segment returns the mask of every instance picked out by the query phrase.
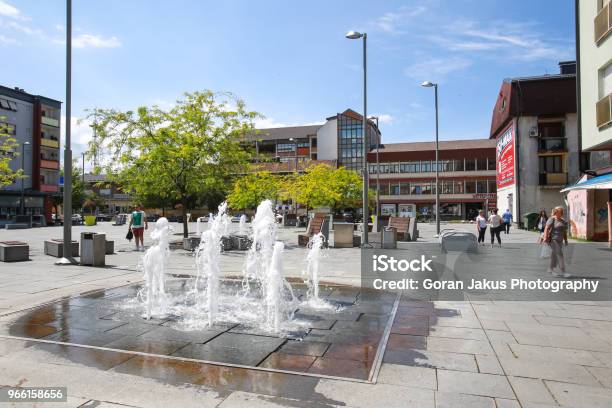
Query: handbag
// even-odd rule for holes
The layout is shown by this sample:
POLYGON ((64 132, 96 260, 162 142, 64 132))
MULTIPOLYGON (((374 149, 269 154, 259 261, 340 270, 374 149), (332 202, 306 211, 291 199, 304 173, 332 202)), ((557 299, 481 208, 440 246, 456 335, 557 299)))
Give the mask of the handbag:
POLYGON ((130 241, 133 239, 133 233, 131 227, 128 231, 128 233, 126 234, 126 238, 129 242, 130 241))
POLYGON ((552 250, 549 244, 545 243, 544 242, 541 246, 540 258, 550 258, 552 250))

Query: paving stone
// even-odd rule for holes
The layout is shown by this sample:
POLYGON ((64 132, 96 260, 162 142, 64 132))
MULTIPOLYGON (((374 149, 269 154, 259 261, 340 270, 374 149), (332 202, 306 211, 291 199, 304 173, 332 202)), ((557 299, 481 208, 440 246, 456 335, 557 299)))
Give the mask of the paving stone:
POLYGON ((500 358, 499 361, 507 375, 566 382, 575 384, 579 384, 595 386, 599 385, 594 377, 582 366, 571 364, 558 363, 550 361, 536 361, 517 358, 500 358))
POLYGON ((434 368, 472 372, 478 372, 475 359, 473 355, 465 354, 432 351, 426 350, 420 350, 398 351, 387 350, 383 358, 384 363, 434 368))
POLYGON ((248 350, 254 347, 260 348, 263 347, 270 349, 273 351, 282 345, 286 340, 281 338, 233 333, 226 332, 214 338, 205 344, 212 347, 222 347, 235 348, 244 350, 248 350))
POLYGON ((140 337, 130 337, 128 336, 109 343, 104 346, 107 348, 140 352, 153 354, 166 355, 170 355, 191 343, 184 341, 174 341, 170 340, 162 341, 150 340, 140 337))
POLYGON ((438 382, 438 389, 442 392, 447 392, 468 394, 492 397, 496 397, 510 399, 515 399, 515 396, 505 376, 477 373, 473 373, 443 370, 437 370, 438 382))
POLYGON ((585 367, 603 386, 608 388, 612 388, 612 369, 608 368, 596 367, 585 367))
POLYGON ((415 336, 390 333, 387 344, 386 349, 390 351, 406 351, 412 349, 421 350, 425 350, 427 342, 427 337, 423 336, 415 336))
POLYGON ((318 357, 312 364, 308 370, 311 373, 337 377, 346 377, 367 380, 369 377, 372 366, 372 362, 334 358, 318 357))
POLYGON ((324 343, 312 341, 303 341, 289 340, 280 348, 283 353, 293 354, 314 356, 318 357, 323 355, 330 345, 330 343, 324 343))
POLYGON ((427 349, 433 351, 438 351, 471 354, 478 354, 493 355, 494 353, 488 341, 457 339, 443 338, 429 337, 427 340, 427 349))
POLYGON ((327 358, 340 359, 354 360, 368 362, 372 362, 375 358, 377 354, 377 347, 370 345, 342 344, 332 344, 325 353, 323 357, 327 358))
POLYGON ((431 329, 429 335, 433 337, 439 337, 459 339, 477 340, 484 341, 488 341, 488 340, 484 331, 485 330, 479 329, 456 327, 452 327, 438 326, 431 329))
POLYGON ((510 344, 509 346, 515 356, 522 359, 552 361, 560 363, 577 364, 587 366, 602 366, 604 365, 592 352, 583 350, 576 350, 564 348, 543 347, 539 346, 519 344, 510 344))
POLYGON ((390 364, 384 363, 378 375, 378 382, 381 383, 400 385, 436 390, 437 388, 436 370, 429 368, 390 364))
POLYGON ((351 383, 343 381, 321 379, 314 390, 339 405, 346 405, 350 407, 361 408, 383 407, 388 408, 432 408, 435 406, 434 395, 434 391, 420 388, 398 386, 387 384, 373 384, 351 383))
POLYGON ((481 396, 446 392, 435 392, 436 408, 496 408, 495 401, 493 398, 481 396))
POLYGON ((42 339, 68 343, 101 347, 107 344, 125 337, 121 334, 106 332, 95 332, 87 330, 77 329, 67 329, 45 337, 42 339))
POLYGON ((182 348, 175 350, 172 355, 176 356, 205 361, 233 364, 248 366, 256 366, 262 362, 274 349, 263 348, 259 347, 251 347, 247 353, 245 348, 240 348, 213 346, 205 344, 191 344, 182 348))
POLYGON ((32 342, 22 340, 5 338, 0 338, 0 356, 8 355, 22 350, 32 345, 32 342))
POLYGON ((517 400, 513 400, 496 398, 495 399, 496 408, 521 408, 521 406, 517 400))
POLYGON ((479 372, 491 374, 504 375, 502 368, 496 356, 490 356, 486 355, 476 354, 475 356, 479 371, 479 372))
POLYGON ((612 353, 604 352, 597 352, 595 351, 591 353, 606 366, 610 368, 612 368, 612 353))
MULTIPOLYGON (((204 330, 184 331, 178 330, 163 326, 156 327, 147 326, 151 328, 143 334, 139 336, 144 339, 162 341, 168 340, 189 342, 196 343, 205 343, 217 336, 221 333, 221 331, 213 330, 204 330)), ((118 330, 122 327, 113 330, 118 330)))
POLYGON ((489 342, 494 343, 503 343, 508 344, 513 343, 517 343, 517 342, 512 333, 508 331, 490 330, 485 330, 485 332, 489 342))
POLYGON ((599 387, 595 387, 573 384, 550 381, 546 381, 547 386, 561 406, 597 408, 608 408, 612 406, 612 389, 599 387))
MULTIPOLYGON (((310 401, 306 402, 296 400, 257 394, 238 391, 230 394, 217 408, 242 408, 247 406, 250 408, 269 408, 292 407, 301 407, 324 408, 331 407, 329 408, 339 407, 336 405, 322 404, 310 401)), ((343 406, 347 408, 352 408, 347 406, 343 406)))
POLYGON ((307 371, 316 359, 316 357, 293 354, 287 354, 279 352, 273 352, 258 366, 261 367, 282 370, 296 371, 303 372, 307 371))
POLYGON ((508 379, 519 400, 524 405, 529 402, 534 403, 556 405, 555 401, 542 380, 538 379, 509 376, 508 379))

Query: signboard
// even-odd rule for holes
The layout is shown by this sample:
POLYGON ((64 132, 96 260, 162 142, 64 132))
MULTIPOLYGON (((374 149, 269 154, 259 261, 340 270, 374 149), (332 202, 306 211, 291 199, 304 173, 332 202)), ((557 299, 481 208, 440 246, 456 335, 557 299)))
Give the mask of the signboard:
POLYGON ((384 216, 395 216, 395 204, 382 204, 381 207, 381 215, 384 216))
POLYGON ((471 196, 475 199, 496 199, 497 197, 496 193, 476 193, 471 196))
POLYGON ((416 216, 416 205, 414 204, 399 204, 398 207, 399 216, 402 217, 411 217, 411 218, 416 216))
POLYGON ((515 184, 515 139, 514 122, 497 138, 496 153, 496 165, 497 187, 498 190, 515 184))

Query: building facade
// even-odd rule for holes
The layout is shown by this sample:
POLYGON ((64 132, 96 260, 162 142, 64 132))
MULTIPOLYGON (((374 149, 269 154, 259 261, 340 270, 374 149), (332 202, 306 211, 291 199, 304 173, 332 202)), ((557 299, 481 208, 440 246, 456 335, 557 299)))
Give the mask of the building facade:
MULTIPOLYGON (((362 116, 350 109, 327 118, 324 124, 275 128, 259 129, 253 134, 248 137, 247 142, 254 144, 259 163, 286 163, 286 166, 270 166, 271 169, 278 169, 282 172, 295 170, 297 165, 298 170, 304 169, 314 162, 322 162, 355 170, 360 170, 364 167, 362 128, 362 116)), ((380 142, 381 134, 377 126, 372 120, 368 120, 368 133, 369 145, 367 151, 369 151, 380 142)))
POLYGON ((105 174, 85 174, 83 177, 85 188, 85 194, 90 196, 93 195, 99 198, 102 205, 95 210, 99 213, 105 213, 111 215, 130 212, 134 206, 131 194, 125 192, 115 183, 110 181, 105 174))
POLYGON ((550 75, 510 79, 503 82, 493 111, 490 138, 496 141, 497 183, 497 204, 501 210, 510 209, 515 222, 521 223, 523 215, 544 210, 548 213, 554 206, 564 206, 564 195, 559 192, 568 184, 576 182, 580 176, 581 161, 588 162, 588 156, 581 155, 579 145, 576 100, 576 85, 575 62, 560 63, 561 72, 556 75, 550 75))
POLYGON ((58 194, 59 188, 61 102, 43 96, 30 94, 19 88, 11 88, 0 86, 0 119, 11 131, 19 145, 19 153, 10 163, 11 169, 15 171, 23 168, 25 178, 18 180, 13 184, 0 189, 0 220, 7 221, 21 212, 21 190, 25 191, 23 206, 25 214, 38 215, 43 215, 47 221, 51 221, 51 215, 53 204, 52 196, 58 194))
MULTIPOLYGON (((435 202, 435 168, 435 142, 406 143, 386 144, 368 154, 371 188, 376 190, 378 183, 381 207, 381 216, 416 216, 427 219, 433 217, 435 202)), ((488 139, 439 141, 439 161, 440 211, 441 219, 474 219, 480 209, 496 207, 495 141, 488 139)))

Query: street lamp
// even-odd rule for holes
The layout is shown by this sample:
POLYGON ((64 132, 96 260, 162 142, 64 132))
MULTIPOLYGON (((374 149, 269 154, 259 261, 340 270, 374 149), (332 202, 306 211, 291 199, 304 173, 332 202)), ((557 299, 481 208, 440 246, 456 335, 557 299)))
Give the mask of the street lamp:
MULTIPOLYGON (((294 143, 294 148, 295 152, 294 159, 294 168, 296 176, 296 178, 299 173, 298 170, 298 153, 297 148, 298 150, 298 144, 296 139, 292 138, 288 139, 294 143)), ((294 198, 294 207, 296 218, 296 227, 297 225, 297 200, 298 199, 294 198)))
MULTIPOLYGON (((20 209, 20 213, 21 215, 25 215, 25 208, 24 187, 24 179, 22 176, 21 181, 21 190, 20 209)), ((25 141, 22 145, 21 166, 22 172, 25 173, 25 168, 24 164, 25 156, 25 147, 30 145, 30 141, 25 141)))
POLYGON ((367 154, 369 149, 368 144, 367 119, 367 33, 361 33, 354 31, 350 31, 345 35, 347 39, 353 40, 363 38, 363 101, 364 105, 362 129, 363 148, 362 152, 363 160, 363 169, 362 167, 363 183, 362 210, 363 214, 362 237, 362 247, 369 247, 368 238, 368 197, 369 183, 367 163, 367 154))
MULTIPOLYGON (((380 216, 380 197, 379 192, 380 178, 379 157, 380 141, 377 134, 376 155, 376 170, 377 168, 376 175, 376 215, 377 223, 380 216)), ((379 127, 379 118, 376 116, 370 116, 369 119, 376 120, 376 125, 378 133, 380 134, 379 127)))
POLYGON ((72 51, 72 0, 66 0, 66 105, 66 118, 64 154, 64 177, 63 210, 64 214, 63 231, 63 257, 55 264, 64 265, 74 264, 75 260, 71 256, 72 252, 71 248, 72 236, 72 162, 71 137, 71 73, 72 51))
POLYGON ((435 92, 435 130, 436 134, 435 139, 435 179, 436 189, 435 210, 434 210, 436 222, 436 232, 439 236, 440 232, 439 195, 439 136, 438 113, 438 84, 429 81, 425 81, 420 85, 427 88, 433 87, 435 92))

